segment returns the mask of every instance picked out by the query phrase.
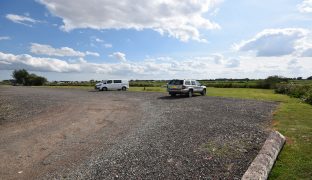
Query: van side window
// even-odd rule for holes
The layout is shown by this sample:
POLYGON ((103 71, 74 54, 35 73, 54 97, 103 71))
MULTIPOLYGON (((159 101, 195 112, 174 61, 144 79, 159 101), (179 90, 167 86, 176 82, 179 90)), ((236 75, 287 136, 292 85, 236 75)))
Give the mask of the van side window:
POLYGON ((112 82, 112 80, 109 80, 108 79, 107 84, 111 84, 112 82))
POLYGON ((191 85, 190 82, 191 81, 185 81, 185 85, 191 85))
POLYGON ((120 80, 114 80, 114 83, 122 83, 122 81, 120 80))
POLYGON ((191 81, 192 83, 192 85, 196 85, 195 81, 191 81))

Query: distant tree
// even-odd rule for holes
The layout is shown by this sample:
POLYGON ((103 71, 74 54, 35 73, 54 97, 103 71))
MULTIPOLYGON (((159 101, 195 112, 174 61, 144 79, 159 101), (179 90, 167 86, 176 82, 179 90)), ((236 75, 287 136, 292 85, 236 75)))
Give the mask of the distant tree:
POLYGON ((286 82, 286 83, 288 82, 288 78, 287 78, 280 76, 274 75, 276 76, 270 76, 267 78, 261 81, 260 80, 258 84, 259 86, 260 87, 266 89, 274 89, 278 83, 286 82))
POLYGON ((26 84, 28 80, 27 77, 28 79, 29 73, 26 71, 28 70, 22 69, 20 70, 14 70, 12 74, 12 76, 16 81, 17 84, 21 84, 26 85, 26 84))
POLYGON ((15 80, 17 84, 27 85, 38 86, 42 85, 47 82, 47 79, 44 77, 38 76, 35 74, 29 74, 26 69, 23 69, 19 70, 14 70, 12 74, 12 76, 15 80))
POLYGON ((312 80, 312 76, 311 76, 306 79, 311 80, 312 80))
POLYGON ((297 77, 297 80, 302 80, 304 78, 300 77, 297 77))
POLYGON ((28 80, 27 85, 35 86, 39 86, 44 85, 47 81, 47 79, 43 77, 39 76, 38 76, 35 74, 31 74, 28 76, 28 80))

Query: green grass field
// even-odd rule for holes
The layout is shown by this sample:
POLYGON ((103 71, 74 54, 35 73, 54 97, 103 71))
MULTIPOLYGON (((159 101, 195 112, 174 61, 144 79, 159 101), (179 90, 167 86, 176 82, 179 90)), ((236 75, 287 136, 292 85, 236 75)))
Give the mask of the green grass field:
MULTIPOLYGON (((277 130, 287 137, 286 143, 270 175, 270 179, 311 179, 312 175, 312 106, 302 102, 298 99, 289 97, 289 96, 279 94, 275 94, 273 90, 242 88, 208 88, 208 96, 212 96, 227 97, 245 99, 251 99, 280 102, 280 104, 273 115, 272 128, 277 130)), ((130 87, 129 91, 159 92, 166 92, 166 88, 156 87, 145 87, 145 91, 143 87, 130 87)), ((85 89, 92 89, 92 87, 79 87, 85 89)), ((73 87, 65 87, 69 89, 73 87)), ((53 88, 59 88, 58 86, 53 88)), ((79 88, 78 86, 73 88, 79 88)))

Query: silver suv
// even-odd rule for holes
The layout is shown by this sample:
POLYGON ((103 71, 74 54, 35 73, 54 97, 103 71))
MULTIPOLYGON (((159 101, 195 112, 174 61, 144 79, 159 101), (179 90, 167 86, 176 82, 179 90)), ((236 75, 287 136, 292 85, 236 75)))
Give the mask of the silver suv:
POLYGON ((189 96, 190 97, 192 97, 194 93, 199 93, 204 96, 205 94, 206 96, 206 86, 201 85, 198 81, 194 80, 186 79, 188 80, 179 80, 175 79, 170 81, 169 82, 167 85, 167 90, 171 96, 176 96, 176 94, 185 94, 189 96))

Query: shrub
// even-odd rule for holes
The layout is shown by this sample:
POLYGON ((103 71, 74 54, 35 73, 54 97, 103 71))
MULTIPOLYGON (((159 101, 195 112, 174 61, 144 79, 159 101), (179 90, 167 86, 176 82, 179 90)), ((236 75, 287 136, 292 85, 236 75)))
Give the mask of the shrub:
POLYGON ((275 92, 281 94, 285 94, 291 97, 299 98, 306 102, 310 104, 312 104, 312 86, 308 85, 292 84, 277 84, 276 87, 275 92))
POLYGON ((287 83, 288 81, 288 79, 280 76, 269 76, 269 77, 263 80, 258 82, 258 84, 259 88, 268 89, 275 89, 277 84, 280 83, 285 82, 283 83, 287 83))
POLYGON ((290 88, 288 92, 287 93, 289 96, 297 98, 301 98, 309 91, 311 87, 306 85, 290 85, 290 88))
POLYGON ((288 94, 289 86, 289 84, 280 84, 276 86, 275 93, 284 94, 288 94))
POLYGON ((311 104, 312 104, 312 89, 310 89, 310 90, 306 92, 307 93, 303 96, 303 100, 308 103, 311 104))
POLYGON ((39 76, 38 76, 35 74, 30 74, 27 79, 28 79, 27 85, 35 86, 39 86, 44 85, 47 81, 47 79, 43 77, 39 76))

